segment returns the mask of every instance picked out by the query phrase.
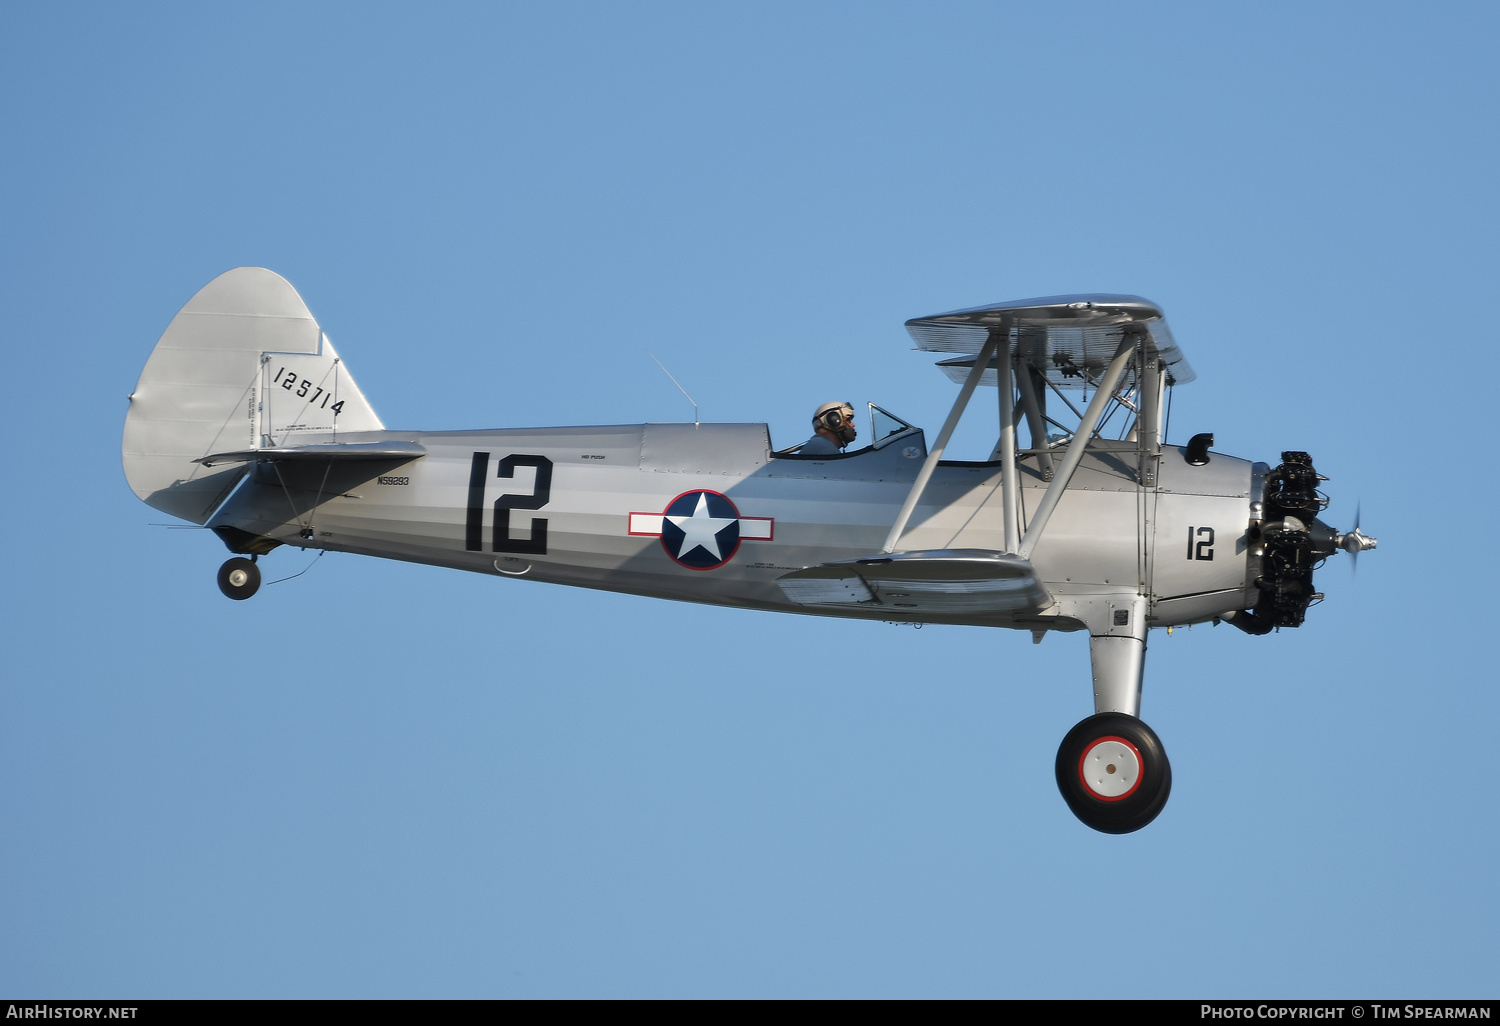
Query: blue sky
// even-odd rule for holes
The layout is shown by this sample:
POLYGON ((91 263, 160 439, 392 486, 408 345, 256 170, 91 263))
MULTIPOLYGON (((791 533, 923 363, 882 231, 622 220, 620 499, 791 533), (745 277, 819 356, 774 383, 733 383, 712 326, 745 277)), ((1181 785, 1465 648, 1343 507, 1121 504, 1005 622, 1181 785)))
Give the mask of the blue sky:
MULTIPOLYGON (((0 663, 0 992, 21 996, 1494 996, 1496 683, 1489 632, 1495 461, 1485 451, 1496 287, 1496 12, 1490 5, 844 4, 255 5, 12 5, 0 9, 0 325, 10 363, 0 663), (906 318, 990 301, 1086 290, 1143 294, 1160 303, 1200 379, 1176 393, 1172 436, 1213 430, 1220 450, 1274 463, 1282 448, 1311 451, 1335 501, 1326 519, 1347 528, 1357 502, 1379 544, 1352 581, 1342 556, 1318 574, 1327 598, 1302 629, 1254 639, 1224 627, 1152 635, 1143 712, 1172 755, 1175 791, 1157 823, 1125 838, 1094 834, 1069 815, 1050 776, 1057 741, 1092 708, 1084 641, 952 627, 906 628, 660 603, 335 554, 242 605, 221 599, 212 580, 223 546, 136 501, 118 467, 125 397, 174 311, 215 274, 245 263, 277 269, 299 289, 388 426, 439 429, 689 419, 687 403, 645 353, 658 355, 712 420, 766 420, 778 446, 804 438, 809 410, 828 397, 875 401, 935 433, 955 390, 901 330, 906 318)), ((262 562, 269 578, 302 570, 311 557, 282 549, 262 562)), ((976 419, 952 454, 982 457, 993 440, 976 419)))

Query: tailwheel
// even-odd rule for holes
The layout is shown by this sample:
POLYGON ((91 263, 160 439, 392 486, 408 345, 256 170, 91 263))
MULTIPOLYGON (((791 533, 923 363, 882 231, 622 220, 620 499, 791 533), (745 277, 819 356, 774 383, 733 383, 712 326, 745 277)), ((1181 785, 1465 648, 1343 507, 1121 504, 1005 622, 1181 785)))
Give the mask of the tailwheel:
POLYGON ((248 599, 256 593, 261 583, 261 575, 253 560, 240 557, 235 557, 226 561, 218 570, 217 583, 222 593, 230 599, 239 600, 248 599))
POLYGON ((1084 824, 1098 831, 1117 834, 1133 832, 1149 824, 1163 809, 1171 790, 1171 767, 1159 738, 1142 720, 1122 713, 1111 712, 1094 715, 1078 723, 1063 739, 1056 759, 1056 778, 1060 791, 1071 810, 1084 824))

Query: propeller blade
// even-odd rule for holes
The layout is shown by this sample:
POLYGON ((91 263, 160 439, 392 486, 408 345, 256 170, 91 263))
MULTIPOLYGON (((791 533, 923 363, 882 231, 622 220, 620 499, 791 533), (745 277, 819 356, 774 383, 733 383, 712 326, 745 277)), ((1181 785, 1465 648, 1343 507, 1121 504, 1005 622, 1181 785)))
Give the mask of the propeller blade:
POLYGON ((1360 552, 1378 547, 1376 539, 1363 535, 1360 530, 1362 503, 1357 505, 1355 521, 1353 529, 1348 533, 1336 536, 1335 544, 1351 555, 1351 580, 1357 571, 1357 560, 1360 552))
MULTIPOLYGON (((1357 574, 1357 567, 1358 557, 1360 549, 1356 547, 1351 553, 1351 582, 1355 581, 1357 574)), ((1357 502, 1353 533, 1356 537, 1359 534, 1362 510, 1362 500, 1357 502)))

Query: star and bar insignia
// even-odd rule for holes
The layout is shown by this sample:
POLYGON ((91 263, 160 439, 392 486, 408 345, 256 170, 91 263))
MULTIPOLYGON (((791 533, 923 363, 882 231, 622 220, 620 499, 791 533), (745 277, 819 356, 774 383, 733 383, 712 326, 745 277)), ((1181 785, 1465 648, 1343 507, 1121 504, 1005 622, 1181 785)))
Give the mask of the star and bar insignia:
POLYGON ((729 497, 715 491, 699 489, 683 493, 671 501, 662 513, 630 513, 628 533, 633 536, 659 536, 667 555, 680 565, 696 570, 711 570, 722 566, 733 557, 742 541, 770 541, 774 534, 774 518, 742 517, 729 497))

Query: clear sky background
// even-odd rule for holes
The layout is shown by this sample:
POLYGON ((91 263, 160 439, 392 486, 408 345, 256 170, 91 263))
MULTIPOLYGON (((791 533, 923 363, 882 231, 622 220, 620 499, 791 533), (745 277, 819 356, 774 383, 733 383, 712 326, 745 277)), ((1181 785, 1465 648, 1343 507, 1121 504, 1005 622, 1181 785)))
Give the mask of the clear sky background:
MULTIPOLYGON (((1496 996, 1497 845, 1493 379, 1497 303, 1497 7, 1487 4, 915 4, 141 5, 6 3, 0 10, 0 323, 6 361, 0 662, 0 994, 19 997, 830 996, 1496 996), (242 264, 272 267, 297 287, 389 427, 442 429, 691 419, 687 403, 645 353, 655 351, 713 420, 768 421, 777 446, 805 438, 810 409, 827 398, 876 401, 935 433, 956 390, 902 331, 905 318, 993 301, 1077 291, 1139 293, 1161 304, 1199 379, 1175 395, 1172 438, 1213 430, 1222 451, 1275 463, 1282 449, 1310 450, 1334 500, 1326 519, 1379 537, 1354 579, 1342 554, 1317 575, 1327 599, 1300 629, 1254 639, 1225 626, 1152 635, 1143 713, 1171 754, 1175 791, 1158 821, 1129 837, 1099 835, 1073 820, 1051 779, 1057 742, 1092 707, 1085 639, 954 627, 912 628, 671 604, 330 553, 306 575, 232 604, 213 585, 224 546, 137 502, 119 469, 125 399, 170 317, 207 280, 242 264)), ((262 561, 268 580, 304 569, 312 555, 282 548, 262 561)), ((988 422, 959 436, 952 455, 982 459, 993 440, 988 422)))

